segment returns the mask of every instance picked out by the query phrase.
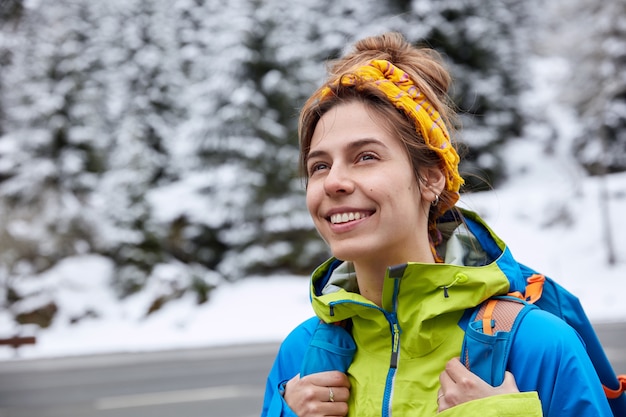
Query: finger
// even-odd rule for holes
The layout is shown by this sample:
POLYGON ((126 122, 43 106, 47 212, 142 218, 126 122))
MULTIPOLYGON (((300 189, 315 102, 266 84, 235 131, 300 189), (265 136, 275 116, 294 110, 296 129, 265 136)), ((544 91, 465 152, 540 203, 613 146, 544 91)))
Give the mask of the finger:
POLYGON ((316 411, 316 415, 317 414, 329 417, 342 417, 347 415, 348 411, 348 404, 345 402, 336 402, 332 403, 330 402, 321 403, 316 411))
POLYGON ((449 408, 449 406, 446 400, 445 394, 443 393, 441 389, 438 392, 437 402, 438 408, 438 412, 441 412, 449 408))
POLYGON ((334 386, 341 387, 345 387, 349 388, 350 386, 349 380, 346 374, 338 371, 327 371, 323 372, 310 374, 302 378, 303 380, 306 379, 310 383, 319 386, 323 387, 334 386))
POLYGON ((439 379, 442 390, 444 393, 451 389, 454 385, 455 383, 452 379, 448 373, 446 369, 444 369, 439 376, 439 379))
POLYGON ((477 384, 484 383, 484 381, 479 377, 466 368, 460 361, 459 358, 454 358, 447 362, 445 369, 446 373, 455 383, 468 384, 472 385, 477 384))
POLYGON ((500 385, 500 389, 501 388, 508 392, 511 392, 511 390, 515 391, 519 391, 519 390, 516 383, 514 375, 510 372, 506 370, 504 377, 503 383, 500 385))
POLYGON ((331 399, 330 391, 332 390, 334 402, 348 402, 350 395, 350 390, 345 387, 338 387, 328 387, 326 395, 326 401, 333 402, 329 400, 331 399))
POLYGON ((346 415, 348 411, 348 406, 347 402, 349 398, 349 389, 344 387, 328 387, 325 395, 325 399, 322 399, 319 410, 323 416, 336 416, 341 417, 346 415))
POLYGON ((445 371, 448 376, 455 382, 464 377, 467 370, 465 366, 460 362, 458 358, 452 358, 446 363, 445 367, 445 371))

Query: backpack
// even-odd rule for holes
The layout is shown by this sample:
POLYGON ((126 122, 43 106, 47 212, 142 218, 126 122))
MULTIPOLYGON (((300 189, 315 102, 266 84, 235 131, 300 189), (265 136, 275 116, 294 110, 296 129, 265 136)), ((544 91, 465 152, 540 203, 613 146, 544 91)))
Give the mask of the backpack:
POLYGON ((461 354, 461 359, 471 371, 493 386, 499 386, 503 381, 512 340, 516 330, 527 313, 533 309, 540 308, 559 317, 576 330, 584 342, 588 354, 602 384, 610 406, 614 416, 626 416, 626 375, 616 375, 592 326, 577 298, 550 278, 537 273, 524 265, 519 264, 528 283, 524 294, 513 292, 506 296, 492 297, 476 307, 467 326, 461 354))
MULTIPOLYGON (((626 375, 616 375, 592 326, 578 298, 551 279, 522 264, 517 263, 527 284, 522 295, 519 291, 512 292, 505 296, 492 297, 475 308, 466 330, 460 358, 471 371, 493 386, 499 386, 503 380, 512 340, 519 325, 527 313, 534 308, 540 308, 560 318, 577 331, 584 343, 588 354, 602 384, 614 416, 626 416, 626 375)), ((495 259, 500 251, 491 240, 485 238, 489 232, 479 223, 466 216, 465 221, 467 226, 483 245, 484 249, 495 259)))

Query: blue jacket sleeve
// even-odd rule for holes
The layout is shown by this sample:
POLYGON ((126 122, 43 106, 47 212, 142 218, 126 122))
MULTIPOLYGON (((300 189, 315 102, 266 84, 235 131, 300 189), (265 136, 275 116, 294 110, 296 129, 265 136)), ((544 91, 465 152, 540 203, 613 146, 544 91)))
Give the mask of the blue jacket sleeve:
POLYGON ((509 370, 513 373, 520 391, 537 391, 542 404, 544 417, 584 417, 613 416, 598 377, 588 356, 582 341, 574 329, 552 314, 539 309, 534 309, 522 320, 513 340, 509 360, 509 370))
POLYGON ((319 322, 318 317, 312 317, 298 326, 285 338, 280 347, 267 379, 262 412, 260 417, 297 417, 285 402, 281 393, 282 384, 288 381, 299 373, 302 365, 303 359, 308 348, 313 334, 319 322))

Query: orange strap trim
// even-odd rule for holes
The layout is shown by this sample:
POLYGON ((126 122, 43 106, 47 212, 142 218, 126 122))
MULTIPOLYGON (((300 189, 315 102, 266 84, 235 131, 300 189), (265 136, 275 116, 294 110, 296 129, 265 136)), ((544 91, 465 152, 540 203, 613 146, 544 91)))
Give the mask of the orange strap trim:
POLYGON ((511 292, 506 295, 511 296, 518 298, 522 300, 525 300, 525 295, 518 291, 514 291, 516 292, 511 292))
POLYGON ((492 298, 486 305, 482 320, 483 326, 483 333, 487 335, 493 335, 492 322, 493 313, 495 309, 496 305, 498 301, 492 298))
POLYGON ((534 274, 527 279, 527 284, 524 295, 518 291, 511 292, 506 295, 512 296, 528 302, 534 304, 537 300, 541 298, 545 281, 545 276, 540 274, 534 274))
POLYGON ((619 387, 616 389, 611 389, 603 385, 603 387, 605 394, 608 399, 615 399, 619 397, 622 393, 626 392, 626 375, 618 375, 617 378, 619 383, 619 387))
POLYGON ((545 276, 540 274, 534 274, 527 279, 527 284, 525 294, 525 298, 529 303, 534 304, 537 300, 541 298, 545 281, 545 276))

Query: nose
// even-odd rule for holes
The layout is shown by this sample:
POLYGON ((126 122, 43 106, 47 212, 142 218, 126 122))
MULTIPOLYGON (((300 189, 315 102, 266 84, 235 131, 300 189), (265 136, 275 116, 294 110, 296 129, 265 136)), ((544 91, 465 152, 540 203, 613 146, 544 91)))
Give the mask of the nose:
POLYGON ((341 194, 351 194, 354 190, 354 182, 351 177, 348 169, 338 164, 333 164, 324 180, 324 188, 327 195, 331 196, 341 194))

